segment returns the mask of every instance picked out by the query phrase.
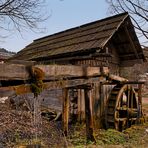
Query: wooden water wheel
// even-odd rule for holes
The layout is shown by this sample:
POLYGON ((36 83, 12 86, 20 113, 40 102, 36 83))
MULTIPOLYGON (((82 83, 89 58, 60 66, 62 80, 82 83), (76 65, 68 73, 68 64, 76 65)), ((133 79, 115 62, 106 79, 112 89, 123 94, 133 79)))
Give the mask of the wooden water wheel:
POLYGON ((116 85, 112 90, 109 97, 106 110, 106 114, 105 119, 107 129, 108 128, 113 128, 118 130, 121 131, 129 127, 136 122, 137 119, 139 114, 138 103, 137 96, 136 98, 136 93, 132 86, 130 85, 124 84, 126 85, 116 85))

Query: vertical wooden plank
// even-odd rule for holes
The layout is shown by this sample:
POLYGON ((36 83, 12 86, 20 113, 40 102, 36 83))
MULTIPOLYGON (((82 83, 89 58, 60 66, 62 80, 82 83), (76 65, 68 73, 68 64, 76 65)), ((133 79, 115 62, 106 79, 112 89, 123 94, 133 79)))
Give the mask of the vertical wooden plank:
POLYGON ((91 117, 92 115, 93 106, 92 108, 93 101, 92 94, 92 90, 93 89, 89 90, 89 97, 90 103, 90 107, 91 117))
POLYGON ((95 92, 94 96, 95 94, 94 99, 94 108, 95 116, 100 117, 100 109, 99 111, 100 107, 100 99, 99 86, 101 84, 97 83, 99 84, 95 84, 95 90, 94 94, 95 92))
POLYGON ((84 89, 81 89, 81 121, 85 121, 85 102, 84 89))
POLYGON ((85 90, 81 89, 77 92, 79 92, 78 95, 79 93, 78 106, 78 120, 79 122, 83 122, 85 119, 85 104, 84 91, 85 90))
POLYGON ((68 125, 69 111, 69 102, 68 89, 64 88, 66 89, 63 89, 63 101, 62 116, 62 120, 63 132, 66 137, 68 133, 68 125))
POLYGON ((100 88, 100 84, 101 83, 97 84, 96 85, 95 91, 96 89, 95 96, 95 103, 94 107, 95 115, 95 127, 100 128, 102 127, 101 120, 101 99, 100 88))
POLYGON ((103 90, 103 86, 101 82, 100 84, 100 91, 99 89, 100 97, 100 118, 102 116, 103 108, 103 96, 104 98, 103 90))
POLYGON ((142 84, 138 84, 138 103, 141 104, 142 104, 142 84))
POLYGON ((143 116, 142 115, 142 84, 138 84, 138 103, 140 112, 139 113, 139 117, 143 116))
POLYGON ((95 89, 94 91, 95 87, 95 83, 94 85, 91 86, 94 87, 94 88, 90 90, 90 103, 91 115, 93 118, 93 125, 95 125, 94 118, 95 117, 94 108, 95 94, 95 89))
POLYGON ((89 98, 90 94, 90 90, 87 88, 84 89, 85 101, 85 111, 86 125, 86 135, 87 141, 89 141, 96 142, 96 141, 93 134, 94 130, 93 132, 94 129, 93 124, 93 117, 91 113, 90 102, 90 96, 89 98))
POLYGON ((81 95, 81 90, 79 90, 78 93, 78 122, 81 122, 81 98, 82 100, 81 95))

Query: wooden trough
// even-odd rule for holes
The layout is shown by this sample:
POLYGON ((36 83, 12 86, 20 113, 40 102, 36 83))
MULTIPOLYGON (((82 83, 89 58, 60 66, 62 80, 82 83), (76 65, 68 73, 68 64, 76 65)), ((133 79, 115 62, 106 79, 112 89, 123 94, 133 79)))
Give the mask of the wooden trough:
POLYGON ((30 65, 14 64, 4 63, 6 64, 0 64, 1 73, 0 71, 0 97, 8 96, 14 94, 18 95, 32 92, 38 97, 39 93, 34 92, 32 88, 32 83, 38 88, 50 90, 51 89, 62 89, 63 99, 62 115, 63 131, 66 136, 68 133, 69 111, 69 101, 70 103, 69 94, 69 90, 78 90, 77 102, 78 100, 78 118, 81 120, 85 118, 86 124, 86 132, 87 140, 96 141, 93 135, 94 125, 96 128, 98 123, 104 120, 107 128, 113 128, 121 130, 130 126, 135 123, 137 119, 141 117, 141 98, 141 88, 142 82, 132 82, 128 80, 118 76, 110 74, 108 67, 91 67, 83 66, 61 65, 30 65), (139 86, 138 91, 135 91, 131 84, 138 84, 139 86))

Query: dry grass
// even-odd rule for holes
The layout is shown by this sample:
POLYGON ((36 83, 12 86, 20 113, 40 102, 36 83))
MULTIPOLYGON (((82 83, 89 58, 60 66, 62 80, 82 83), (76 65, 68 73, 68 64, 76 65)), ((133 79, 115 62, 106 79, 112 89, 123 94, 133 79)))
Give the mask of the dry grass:
MULTIPOLYGON (((53 148, 60 148, 64 147, 81 148, 85 147, 96 148, 101 148, 99 147, 108 148, 121 148, 125 147, 126 148, 130 147, 136 148, 134 147, 141 148, 146 148, 148 144, 148 119, 145 124, 133 126, 123 132, 122 133, 112 129, 107 130, 101 129, 95 129, 95 135, 97 143, 96 144, 92 143, 91 142, 86 144, 85 127, 85 125, 81 124, 71 125, 70 128, 69 135, 66 139, 62 134, 61 127, 61 122, 47 122, 49 121, 43 119, 41 131, 42 135, 38 138, 38 142, 34 137, 34 128, 31 123, 31 119, 32 115, 29 112, 23 111, 10 110, 5 104, 0 104, 0 148, 16 148, 25 145, 38 143, 42 144, 43 147, 48 148, 52 147, 53 148)), ((148 105, 146 102, 143 106, 145 116, 147 116, 148 114, 148 105)))

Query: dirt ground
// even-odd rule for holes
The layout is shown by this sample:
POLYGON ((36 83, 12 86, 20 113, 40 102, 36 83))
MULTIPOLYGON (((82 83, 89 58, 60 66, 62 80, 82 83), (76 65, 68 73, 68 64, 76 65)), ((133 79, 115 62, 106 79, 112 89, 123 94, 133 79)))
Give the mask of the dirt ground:
POLYGON ((0 105, 0 148, 34 148, 32 147, 25 147, 25 145, 31 145, 29 144, 39 143, 41 144, 43 148, 60 148, 64 147, 73 148, 81 148, 85 147, 92 148, 147 148, 148 146, 148 97, 144 97, 143 100, 143 113, 145 116, 145 123, 139 125, 135 125, 128 129, 122 132, 119 132, 115 130, 111 129, 107 130, 101 129, 95 129, 95 132, 96 144, 92 143, 91 142, 86 144, 85 128, 85 124, 78 124, 71 126, 70 127, 69 135, 67 138, 62 134, 61 127, 61 123, 60 121, 56 122, 50 121, 50 122, 44 119, 42 121, 41 126, 39 129, 38 133, 38 137, 37 139, 34 135, 34 127, 32 123, 32 114, 26 111, 15 110, 11 110, 6 104, 2 103, 0 105))

